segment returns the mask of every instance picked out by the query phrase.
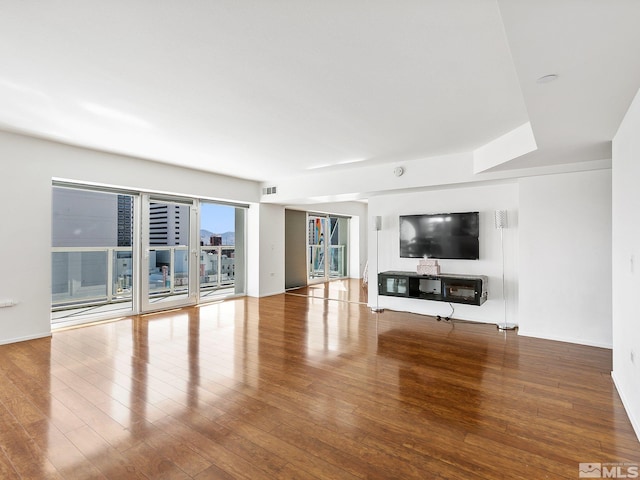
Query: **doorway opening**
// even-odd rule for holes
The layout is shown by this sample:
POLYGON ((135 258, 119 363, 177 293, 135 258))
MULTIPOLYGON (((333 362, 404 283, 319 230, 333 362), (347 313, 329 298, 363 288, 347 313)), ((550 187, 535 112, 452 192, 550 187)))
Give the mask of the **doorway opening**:
POLYGON ((307 214, 307 273, 308 283, 326 282, 331 279, 346 278, 348 273, 349 218, 329 215, 307 214))

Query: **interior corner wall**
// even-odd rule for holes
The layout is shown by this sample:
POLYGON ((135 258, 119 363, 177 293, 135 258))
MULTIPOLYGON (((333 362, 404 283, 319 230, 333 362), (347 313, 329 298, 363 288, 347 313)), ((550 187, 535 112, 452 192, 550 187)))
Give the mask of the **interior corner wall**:
POLYGON ((507 300, 507 321, 513 323, 518 322, 518 202, 518 184, 514 181, 492 185, 452 188, 374 197, 369 200, 367 229, 368 235, 369 281, 369 305, 379 304, 380 308, 430 315, 450 316, 459 319, 497 324, 504 322, 505 316, 502 294, 502 256, 500 231, 494 226, 495 210, 508 210, 508 228, 504 229, 505 293, 507 300), (439 260, 442 273, 477 275, 488 275, 488 300, 481 306, 452 304, 455 311, 451 316, 451 309, 448 303, 416 299, 381 296, 377 297, 377 273, 392 270, 416 272, 418 262, 417 258, 399 258, 399 215, 411 214, 467 212, 478 211, 480 222, 480 260, 439 260), (375 216, 382 216, 382 229, 377 233, 370 221, 375 216))
POLYGON ((260 231, 260 203, 251 203, 247 212, 247 233, 246 237, 247 257, 247 285, 246 292, 248 296, 255 297, 260 297, 260 236, 255 233, 260 231))
POLYGON ((611 170, 592 171, 524 178, 520 180, 520 334, 542 338, 609 348, 612 344, 611 321, 612 302, 611 293, 611 170))
POLYGON ((640 440, 640 303, 639 299, 640 287, 640 190, 637 185, 640 179, 640 90, 631 105, 613 140, 613 167, 612 238, 612 286, 613 308, 612 322, 613 328, 613 379, 639 440, 640 440))
POLYGON ((285 209, 285 216, 285 288, 293 288, 307 285, 307 216, 306 212, 297 210, 285 209))
POLYGON ((51 277, 51 232, 52 178, 56 177, 94 183, 206 197, 248 203, 259 199, 260 192, 258 183, 173 166, 144 160, 85 149, 0 131, 0 157, 4 166, 1 179, 0 200, 3 206, 1 248, 3 273, 0 277, 0 299, 12 299, 17 305, 0 309, 0 343, 7 343, 50 335, 51 277))

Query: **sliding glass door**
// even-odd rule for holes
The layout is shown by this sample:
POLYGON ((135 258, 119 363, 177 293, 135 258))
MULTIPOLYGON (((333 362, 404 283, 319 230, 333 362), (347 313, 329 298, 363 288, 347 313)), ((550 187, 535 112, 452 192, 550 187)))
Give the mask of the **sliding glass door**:
POLYGON ((308 215, 308 278, 310 282, 319 281, 325 281, 327 266, 327 261, 325 235, 327 228, 327 217, 308 215))
POLYGON ((78 318, 89 314, 96 315, 128 314, 135 311, 136 285, 134 226, 134 208, 138 197, 127 194, 54 186, 52 192, 52 323, 76 323, 78 318))
POLYGON ((71 184, 60 181, 52 186, 52 322, 58 325, 82 323, 99 319, 193 305, 199 302, 218 300, 227 296, 246 294, 246 255, 245 251, 246 205, 226 204, 194 198, 161 195, 71 184))
POLYGON ((342 278, 348 276, 347 265, 347 253, 349 222, 349 218, 326 215, 308 214, 307 219, 308 230, 307 235, 308 242, 307 246, 308 256, 307 262, 308 266, 308 283, 324 282, 335 278, 342 278))
POLYGON ((199 270, 199 299, 205 301, 218 299, 222 296, 244 293, 244 241, 245 209, 229 205, 211 202, 199 201, 200 237, 199 270))
POLYGON ((145 272, 142 284, 142 311, 149 311, 195 304, 197 296, 195 259, 197 255, 198 237, 194 230, 196 225, 194 204, 192 200, 184 199, 172 199, 143 195, 142 234, 143 251, 141 272, 145 272))

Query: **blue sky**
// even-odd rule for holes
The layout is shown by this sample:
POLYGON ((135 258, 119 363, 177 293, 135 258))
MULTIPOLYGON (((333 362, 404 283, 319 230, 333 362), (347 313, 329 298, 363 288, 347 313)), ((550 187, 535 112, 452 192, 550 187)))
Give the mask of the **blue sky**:
POLYGON ((223 233, 231 231, 235 231, 235 208, 230 206, 205 203, 200 203, 201 219, 201 228, 209 231, 213 233, 223 233))

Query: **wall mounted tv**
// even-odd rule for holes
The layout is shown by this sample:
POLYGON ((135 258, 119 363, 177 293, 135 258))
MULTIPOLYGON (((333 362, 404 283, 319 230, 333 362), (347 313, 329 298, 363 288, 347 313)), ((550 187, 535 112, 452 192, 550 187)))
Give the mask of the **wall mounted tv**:
POLYGON ((429 214, 417 215, 404 215, 399 217, 400 239, 400 257, 407 258, 420 258, 424 257, 440 259, 469 259, 474 260, 479 259, 479 212, 467 212, 465 213, 429 214))

